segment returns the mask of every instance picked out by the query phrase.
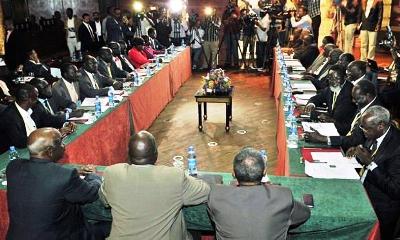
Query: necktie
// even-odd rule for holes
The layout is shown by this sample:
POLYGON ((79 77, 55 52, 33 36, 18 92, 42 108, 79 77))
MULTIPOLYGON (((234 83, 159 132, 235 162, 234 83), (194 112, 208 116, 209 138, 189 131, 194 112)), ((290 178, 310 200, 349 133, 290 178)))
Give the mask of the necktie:
POLYGON ((51 107, 47 99, 45 99, 44 102, 45 107, 48 112, 52 114, 54 114, 54 112, 51 107))
POLYGON ((107 68, 108 72, 110 78, 112 78, 112 74, 110 66, 108 64, 107 68))
POLYGON ((86 28, 87 27, 89 32, 92 39, 93 40, 94 40, 94 36, 91 26, 88 24, 86 24, 86 28))
POLYGON ((358 112, 354 118, 352 122, 350 130, 346 135, 346 136, 350 136, 355 125, 357 123, 361 116, 361 112, 358 112))
POLYGON ((371 155, 374 156, 376 154, 377 150, 377 144, 378 144, 377 140, 374 140, 374 141, 371 147, 371 155))
POLYGON ((335 105, 338 93, 337 92, 333 92, 332 106, 332 110, 333 110, 335 105))

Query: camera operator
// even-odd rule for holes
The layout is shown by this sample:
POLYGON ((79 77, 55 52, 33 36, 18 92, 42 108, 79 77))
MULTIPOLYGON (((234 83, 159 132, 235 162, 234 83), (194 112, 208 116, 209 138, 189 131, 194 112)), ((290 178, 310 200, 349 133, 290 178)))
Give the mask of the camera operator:
POLYGON ((136 14, 136 21, 137 23, 136 28, 135 37, 142 37, 143 35, 147 35, 147 32, 150 28, 155 26, 154 22, 148 17, 146 13, 142 12, 136 14))
POLYGON ((199 61, 201 56, 202 50, 203 39, 202 39, 204 35, 204 31, 200 26, 200 20, 196 20, 196 21, 190 31, 190 40, 191 48, 192 66, 192 70, 196 70, 199 66, 199 61))
MULTIPOLYGON (((255 21, 256 33, 257 38, 256 43, 256 53, 257 57, 256 64, 257 68, 261 71, 264 71, 266 67, 266 63, 268 56, 267 57, 268 39, 268 33, 271 22, 271 20, 269 14, 267 13, 266 2, 262 0, 260 0, 259 2, 258 0, 258 5, 259 9, 253 9, 252 11, 256 13, 259 18, 258 17, 255 21)), ((271 48, 274 46, 270 46, 271 48)))
POLYGON ((241 12, 242 35, 243 47, 243 53, 242 57, 244 62, 246 61, 247 51, 248 47, 249 49, 249 55, 250 62, 246 65, 244 66, 254 66, 254 50, 256 35, 255 24, 257 20, 257 15, 253 14, 249 14, 249 10, 247 9, 242 9, 241 12))
POLYGON ((297 15, 299 19, 297 22, 295 18, 295 14, 292 10, 291 15, 291 24, 293 28, 297 28, 306 29, 310 31, 312 31, 312 20, 310 16, 308 14, 308 10, 304 6, 300 6, 297 10, 297 15))
POLYGON ((182 42, 182 41, 186 41, 187 34, 188 30, 188 26, 187 22, 183 19, 181 17, 179 14, 175 14, 172 18, 170 23, 171 29, 170 37, 171 43, 172 43, 176 46, 181 46, 182 42))
POLYGON ((224 39, 226 46, 226 56, 224 68, 230 68, 232 67, 238 70, 239 66, 238 47, 238 42, 240 35, 240 19, 239 21, 240 12, 238 7, 234 0, 230 0, 223 15, 222 19, 224 26, 224 39), (233 62, 233 67, 232 65, 233 62))
POLYGON ((157 34, 156 38, 160 43, 162 45, 166 47, 170 46, 169 36, 172 30, 170 23, 170 21, 167 15, 166 9, 160 9, 160 13, 158 18, 155 22, 155 27, 157 34))
POLYGON ((216 9, 211 10, 213 11, 211 16, 206 16, 203 25, 202 23, 202 28, 205 32, 204 37, 204 41, 203 46, 205 57, 204 55, 205 60, 203 63, 202 67, 203 69, 212 68, 216 68, 217 64, 216 57, 218 51, 219 33, 221 25, 221 21, 216 15, 216 9))

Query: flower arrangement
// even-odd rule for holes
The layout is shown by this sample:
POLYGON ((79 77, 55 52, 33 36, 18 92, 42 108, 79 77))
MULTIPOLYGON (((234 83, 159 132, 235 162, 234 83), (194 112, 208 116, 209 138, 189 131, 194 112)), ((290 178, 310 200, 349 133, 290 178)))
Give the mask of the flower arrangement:
POLYGON ((231 90, 231 81, 229 77, 225 75, 225 74, 224 70, 220 69, 214 69, 209 72, 205 78, 203 75, 203 90, 204 88, 206 94, 210 94, 221 95, 228 94, 231 90))

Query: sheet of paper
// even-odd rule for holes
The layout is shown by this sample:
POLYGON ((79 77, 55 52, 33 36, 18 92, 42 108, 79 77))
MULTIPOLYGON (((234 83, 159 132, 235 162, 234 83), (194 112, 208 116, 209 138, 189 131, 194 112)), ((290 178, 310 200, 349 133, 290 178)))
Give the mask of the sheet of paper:
POLYGON ((290 74, 288 74, 290 79, 295 80, 299 80, 304 76, 302 74, 292 73, 290 74))
POLYGON ((299 98, 296 98, 295 101, 297 105, 299 105, 303 106, 307 105, 308 101, 308 100, 303 99, 299 98))
POLYGON ((89 112, 85 112, 82 117, 77 117, 69 118, 68 121, 85 121, 85 124, 88 120, 89 121, 93 122, 93 118, 94 118, 93 114, 89 112))
POLYGON ((308 100, 312 97, 316 95, 313 93, 304 93, 302 94, 296 94, 294 95, 296 99, 299 99, 308 100))
POLYGON ((348 165, 336 165, 324 163, 312 163, 308 161, 305 161, 305 171, 306 175, 307 175, 314 178, 335 179, 360 179, 360 176, 359 176, 354 168, 348 165))
POLYGON ((61 71, 61 69, 59 68, 55 68, 51 67, 50 70, 51 75, 54 77, 58 78, 62 78, 61 71))
POLYGON ((314 132, 310 129, 312 128, 318 131, 321 135, 326 136, 340 136, 334 124, 332 123, 324 123, 306 122, 302 122, 302 126, 304 130, 304 132, 314 132))
MULTIPOLYGON (((94 107, 95 105, 96 98, 85 98, 81 105, 81 107, 94 107)), ((100 101, 102 106, 104 106, 108 104, 108 97, 100 97, 100 101)))
POLYGON ((287 66, 299 68, 303 67, 301 63, 297 60, 295 61, 285 61, 286 65, 287 66))
POLYGON ((316 89, 314 85, 310 82, 291 82, 292 88, 295 89, 301 90, 314 91, 316 92, 316 89))
POLYGON ((354 168, 362 168, 362 167, 357 161, 355 158, 348 158, 344 156, 341 152, 311 152, 312 159, 315 161, 315 160, 323 162, 327 162, 328 164, 339 165, 346 165, 350 166, 354 168))

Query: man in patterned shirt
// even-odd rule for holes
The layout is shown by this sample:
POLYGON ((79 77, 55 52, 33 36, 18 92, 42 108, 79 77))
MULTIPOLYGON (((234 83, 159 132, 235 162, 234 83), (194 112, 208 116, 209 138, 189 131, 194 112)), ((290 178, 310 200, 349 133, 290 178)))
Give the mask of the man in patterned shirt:
POLYGON ((303 1, 304 5, 307 7, 309 16, 311 17, 312 21, 312 26, 313 34, 315 38, 316 43, 318 43, 319 31, 319 30, 321 22, 320 0, 306 0, 308 1, 303 1))

